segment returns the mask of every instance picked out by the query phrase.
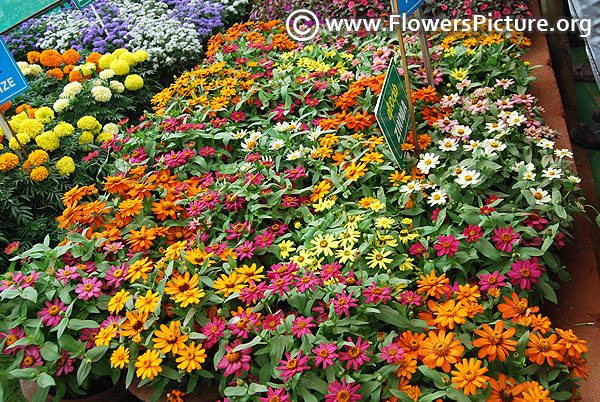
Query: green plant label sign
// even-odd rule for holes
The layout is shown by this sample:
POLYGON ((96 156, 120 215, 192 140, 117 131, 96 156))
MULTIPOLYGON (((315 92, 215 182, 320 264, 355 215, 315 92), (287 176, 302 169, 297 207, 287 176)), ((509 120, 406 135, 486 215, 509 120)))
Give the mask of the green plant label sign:
POLYGON ((91 4, 95 0, 73 0, 77 8, 81 10, 83 8, 91 4))
POLYGON ((399 166, 403 166, 403 153, 401 149, 401 144, 405 142, 407 137, 410 123, 410 116, 408 106, 408 101, 406 91, 395 63, 392 61, 387 72, 382 91, 377 101, 375 112, 376 118, 392 154, 399 166))

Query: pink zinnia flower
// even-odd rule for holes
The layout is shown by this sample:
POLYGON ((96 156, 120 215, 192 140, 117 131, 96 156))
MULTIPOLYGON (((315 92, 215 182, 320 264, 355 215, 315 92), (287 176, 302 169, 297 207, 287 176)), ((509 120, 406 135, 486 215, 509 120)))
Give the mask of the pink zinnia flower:
POLYGON ((119 265, 111 266, 109 271, 106 272, 105 280, 106 280, 108 285, 113 286, 116 288, 118 287, 126 275, 128 271, 128 267, 124 262, 119 265))
POLYGON ((281 206, 284 208, 294 208, 299 206, 299 201, 295 196, 291 195, 283 195, 281 199, 281 206))
POLYGON ((224 205, 227 211, 231 211, 232 209, 235 213, 236 212, 243 207, 243 205, 247 202, 245 198, 243 197, 239 197, 234 194, 229 194, 223 202, 224 205))
POLYGON ((41 356, 39 347, 34 345, 28 345, 25 349, 23 358, 21 362, 20 369, 29 368, 33 368, 36 366, 43 366, 43 361, 41 356))
POLYGON ((263 234, 259 235, 256 236, 254 240, 257 247, 262 250, 263 249, 270 247, 273 242, 275 239, 275 234, 270 232, 271 231, 266 230, 263 234))
POLYGON ((79 338, 80 341, 85 342, 86 342, 86 349, 90 349, 96 346, 95 343, 95 339, 99 332, 101 328, 99 325, 98 327, 90 328, 85 328, 81 330, 81 334, 79 338))
POLYGON ((14 253, 18 250, 19 246, 19 241, 14 241, 7 245, 4 251, 6 253, 4 254, 10 255, 14 253))
POLYGON ((343 278, 341 271, 340 271, 342 267, 339 263, 335 262, 331 264, 329 264, 323 265, 321 269, 320 277, 323 282, 325 282, 333 278, 339 279, 343 278))
POLYGON ((299 351, 296 357, 292 358, 290 353, 286 353, 286 360, 280 360, 279 363, 283 365, 275 368, 283 372, 278 377, 283 378, 284 383, 288 381, 292 377, 296 374, 306 370, 310 370, 310 366, 306 365, 308 361, 309 355, 302 356, 303 352, 299 351))
POLYGON ((73 365, 76 360, 75 358, 70 358, 70 353, 62 349, 61 354, 62 357, 56 361, 57 372, 56 370, 56 376, 66 375, 74 371, 74 367, 73 365))
POLYGON ((263 319, 262 324, 263 329, 270 330, 268 331, 273 331, 280 325, 282 321, 282 317, 280 315, 276 314, 270 314, 272 315, 268 315, 263 319))
POLYGON ((243 222, 238 221, 234 224, 229 223, 230 229, 224 231, 229 234, 226 238, 226 240, 234 240, 239 241, 242 236, 246 234, 252 233, 252 224, 247 221, 243 222))
POLYGON ((320 342, 319 346, 313 349, 312 351, 315 355, 315 366, 318 367, 322 364, 322 368, 324 369, 329 366, 333 366, 334 360, 340 356, 336 353, 338 348, 332 343, 326 343, 320 342))
POLYGON ((83 278, 82 283, 78 284, 76 290, 75 288, 75 293, 77 293, 79 299, 87 300, 93 297, 98 297, 101 292, 102 283, 95 277, 89 278, 83 278))
POLYGON ((215 317, 210 321, 202 328, 201 333, 208 337, 203 341, 203 346, 208 349, 219 342, 219 338, 223 337, 226 326, 225 321, 219 317, 215 317))
POLYGON ((355 345, 350 338, 348 336, 348 342, 350 342, 352 346, 346 345, 345 347, 346 351, 340 353, 340 361, 347 361, 346 368, 347 370, 352 366, 356 371, 362 365, 366 362, 372 360, 366 356, 366 351, 370 348, 370 343, 366 340, 363 341, 361 337, 359 337, 355 345))
POLYGON ((246 114, 242 111, 233 111, 230 116, 232 121, 237 122, 242 121, 246 118, 246 114))
POLYGON ((542 273, 539 267, 538 263, 534 262, 531 260, 519 260, 511 264, 511 270, 507 274, 511 279, 511 284, 520 286, 523 289, 531 289, 531 283, 537 283, 542 273))
POLYGON ((267 395, 268 396, 260 398, 260 402, 290 402, 289 396, 286 392, 286 388, 282 388, 274 389, 268 386, 267 395))
POLYGON ((212 212, 216 204, 219 200, 221 196, 218 192, 219 191, 210 192, 212 191, 208 190, 200 196, 200 203, 199 205, 201 209, 208 209, 212 212))
POLYGON ((39 277, 40 273, 41 272, 32 271, 30 275, 25 277, 21 283, 21 287, 24 289, 29 287, 33 287, 39 277))
POLYGON ((514 232, 512 225, 506 228, 500 227, 493 231, 494 234, 491 239, 496 242, 495 246, 498 250, 510 253, 512 250, 512 245, 519 240, 519 234, 514 232))
POLYGON ((400 298, 401 304, 405 306, 410 305, 420 306, 421 304, 421 296, 412 291, 404 291, 400 296, 400 298))
POLYGON ((4 348, 2 351, 3 354, 10 355, 14 356, 18 351, 25 349, 25 346, 16 346, 10 347, 17 341, 26 337, 26 335, 23 329, 19 327, 15 327, 10 329, 8 333, 0 333, 0 337, 2 340, 6 340, 4 344, 4 348))
POLYGON ((230 330, 230 334, 244 339, 248 338, 249 334, 257 325, 259 321, 257 314, 252 312, 248 314, 246 311, 242 311, 233 318, 228 325, 228 329, 230 330))
POLYGON ((479 280, 480 278, 479 284, 481 291, 487 291, 488 289, 495 288, 507 285, 504 281, 507 277, 499 274, 499 270, 492 273, 488 273, 480 275, 479 280))
POLYGON ((326 402, 337 402, 341 401, 348 402, 355 402, 363 398, 362 396, 356 393, 360 389, 360 385, 356 383, 350 384, 347 383, 344 377, 341 384, 336 380, 328 385, 327 389, 330 393, 325 395, 326 399, 326 402))
POLYGON ((273 290, 273 294, 277 292, 279 292, 280 296, 282 296, 286 293, 289 292, 289 288, 292 284, 291 279, 288 275, 284 277, 278 276, 272 280, 272 284, 268 285, 267 289, 273 290))
POLYGON ((405 354, 404 349, 400 347, 397 343, 393 342, 388 345, 382 347, 380 357, 385 361, 390 364, 397 364, 396 362, 399 360, 403 360, 405 354))
POLYGON ((317 314, 316 320, 315 318, 316 323, 320 323, 328 320, 329 316, 329 307, 322 300, 318 300, 316 305, 312 307, 311 311, 317 314))
POLYGON ((56 275, 56 279, 64 285, 66 285, 67 284, 69 280, 74 280, 80 278, 80 274, 79 273, 75 267, 66 266, 63 268, 58 270, 56 275))
POLYGON ((314 317, 310 317, 306 318, 301 316, 296 318, 293 322, 291 330, 292 335, 300 338, 304 335, 311 333, 310 327, 316 327, 316 324, 312 323, 314 317))
POLYGON ((479 226, 473 225, 469 225, 469 226, 465 228, 462 234, 464 235, 467 242, 476 242, 480 239, 479 238, 483 236, 483 233, 481 233, 481 227, 479 226))
POLYGON ((357 307, 357 299, 352 299, 353 293, 352 291, 347 296, 344 289, 341 293, 336 294, 337 300, 333 300, 334 311, 341 316, 343 312, 347 316, 349 316, 349 307, 357 307))
POLYGON ((303 177, 307 177, 305 168, 301 165, 298 167, 293 169, 289 169, 285 170, 286 175, 285 178, 295 181, 300 178, 303 177))
POLYGON ((372 282, 372 286, 368 288, 363 291, 363 296, 367 297, 366 302, 367 304, 374 303, 376 306, 381 300, 385 305, 387 300, 391 300, 391 296, 389 296, 391 289, 388 287, 378 287, 375 282, 372 282))
POLYGON ((320 280, 312 275, 315 273, 311 271, 307 276, 306 274, 301 278, 297 278, 296 285, 298 292, 303 293, 310 289, 310 290, 314 291, 316 290, 315 286, 319 286, 320 280))
POLYGON ((425 247, 422 243, 418 242, 413 244, 412 244, 410 248, 409 249, 409 253, 417 257, 421 257, 426 251, 425 247))
POLYGON ((225 345, 226 354, 217 365, 217 369, 225 369, 224 377, 226 377, 234 373, 236 377, 241 377, 243 372, 250 370, 250 365, 249 363, 252 359, 250 355, 252 349, 251 347, 242 349, 234 352, 233 349, 237 346, 242 344, 242 340, 238 339, 230 345, 225 345))
POLYGON ((438 236, 438 242, 434 244, 433 248, 437 251, 437 256, 447 255, 452 258, 458 250, 460 244, 459 240, 455 239, 453 235, 447 236, 438 236))
POLYGON ((235 250, 240 261, 244 259, 245 258, 251 259, 254 255, 254 251, 256 250, 256 247, 253 241, 247 240, 240 244, 237 248, 236 246, 235 250))
POLYGON ((44 325, 54 327, 61 321, 63 317, 59 313, 66 311, 65 304, 56 297, 53 302, 47 301, 45 302, 46 307, 38 313, 38 316, 41 317, 41 321, 44 325))
POLYGON ((257 284, 251 279, 251 283, 244 288, 241 292, 239 297, 244 303, 249 304, 255 304, 259 300, 265 298, 264 292, 267 290, 266 286, 267 286, 265 282, 260 282, 257 284))
POLYGON ((109 243, 105 245, 104 244, 103 250, 104 250, 106 254, 112 253, 116 255, 118 251, 124 248, 124 244, 121 242, 112 242, 114 243, 109 243))

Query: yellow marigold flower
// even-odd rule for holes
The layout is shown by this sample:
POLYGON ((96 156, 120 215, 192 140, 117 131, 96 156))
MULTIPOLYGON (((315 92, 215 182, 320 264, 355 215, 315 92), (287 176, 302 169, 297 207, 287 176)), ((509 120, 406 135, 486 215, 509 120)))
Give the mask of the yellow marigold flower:
POLYGON ((36 144, 41 148, 46 151, 51 152, 59 148, 60 146, 60 141, 59 137, 55 133, 51 131, 47 131, 39 135, 35 138, 36 144))
POLYGON ((70 124, 66 122, 63 121, 58 124, 53 130, 55 134, 59 137, 65 137, 71 135, 74 131, 74 127, 70 124))
POLYGON ((21 145, 20 147, 19 143, 24 146, 25 145, 31 141, 31 137, 28 135, 24 133, 17 133, 16 138, 14 137, 10 139, 9 144, 9 148, 13 149, 14 150, 21 150, 21 145), (20 142, 17 142, 17 138, 18 140, 20 142))
POLYGON ((109 68, 114 71, 116 75, 125 75, 129 74, 130 70, 130 66, 126 61, 120 60, 115 60, 110 63, 110 67, 109 68))
POLYGON ((22 121, 19 125, 18 130, 19 133, 23 133, 28 135, 29 137, 34 138, 42 131, 44 126, 43 123, 35 119, 27 119, 22 121))
POLYGON ((162 367, 160 365, 163 359, 160 356, 158 351, 154 350, 147 350, 144 354, 138 357, 135 363, 136 371, 136 375, 143 380, 143 379, 147 378, 151 380, 162 371, 162 367))
POLYGON ((124 61, 131 67, 135 67, 138 63, 133 54, 132 52, 126 51, 119 55, 118 60, 124 61))
POLYGON ((133 55, 137 62, 141 62, 145 61, 149 58, 149 54, 147 51, 143 50, 139 50, 133 53, 133 55))
POLYGON ((30 172, 30 178, 34 180, 40 182, 44 180, 48 177, 49 173, 47 169, 47 168, 40 166, 35 168, 30 172))
POLYGON ((53 120, 55 116, 54 111, 49 107, 44 106, 36 110, 34 114, 37 121, 41 123, 42 124, 46 124, 53 120))
POLYGON ((96 142, 98 143, 102 143, 106 141, 111 140, 114 136, 114 134, 109 132, 103 131, 105 132, 100 133, 96 138, 96 142))
POLYGON ((125 79, 124 84, 127 89, 131 91, 136 91, 140 89, 144 86, 144 81, 142 77, 136 74, 129 74, 125 79))
POLYGON ((128 50, 124 48, 120 48, 113 51, 112 55, 117 59, 124 53, 128 52, 128 50))
POLYGON ((129 364, 130 359, 129 356, 129 349, 121 345, 112 353, 110 360, 112 366, 116 368, 123 369, 125 365, 129 364))
POLYGON ((72 158, 68 156, 63 156, 56 164, 56 168, 58 172, 61 176, 68 176, 74 172, 75 170, 75 164, 72 158))
POLYGON ((77 123, 77 127, 83 130, 87 130, 90 131, 95 134, 99 132, 102 128, 102 126, 98 121, 97 119, 91 116, 85 116, 81 118, 80 118, 77 123))
POLYGON ((83 131, 79 139, 79 144, 82 145, 88 143, 93 143, 94 141, 94 135, 89 131, 83 131))
POLYGON ((99 67, 103 70, 109 69, 112 62, 116 60, 117 59, 114 55, 110 54, 106 54, 106 55, 101 56, 99 60, 99 67))

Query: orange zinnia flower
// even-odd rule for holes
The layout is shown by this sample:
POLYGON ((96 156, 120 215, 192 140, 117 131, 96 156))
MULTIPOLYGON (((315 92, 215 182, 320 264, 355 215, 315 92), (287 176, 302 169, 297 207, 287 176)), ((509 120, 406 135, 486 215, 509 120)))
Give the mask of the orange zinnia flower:
POLYGON ((502 317, 506 319, 512 319, 512 323, 519 323, 521 324, 530 322, 529 321, 528 317, 530 313, 534 313, 539 311, 539 307, 535 306, 531 307, 528 306, 528 302, 526 298, 520 299, 518 295, 514 292, 513 292, 510 299, 504 296, 505 303, 499 304, 498 308, 502 313, 502 317))
POLYGON ((406 356, 410 356, 415 359, 417 359, 419 355, 419 351, 421 346, 422 341, 426 338, 426 334, 422 333, 413 333, 409 329, 400 335, 399 344, 404 350, 406 356))
POLYGON ((548 364, 553 367, 554 365, 554 360, 562 361, 563 359, 560 353, 562 346, 556 342, 558 338, 556 334, 552 334, 548 339, 534 333, 530 333, 529 338, 529 342, 527 346, 526 354, 532 362, 542 365, 547 360, 548 364))
POLYGON ((130 338, 139 337, 140 333, 144 329, 144 325, 148 317, 148 314, 142 314, 134 310, 135 311, 130 312, 126 312, 126 320, 121 324, 121 328, 120 335, 125 336, 130 338))
POLYGON ((119 211, 121 216, 126 217, 132 217, 139 214, 143 208, 143 198, 131 198, 133 199, 128 199, 121 202, 119 206, 119 211))
POLYGON ((395 373, 399 377, 404 377, 408 379, 412 379, 412 374, 416 372, 418 364, 417 360, 409 354, 405 354, 404 359, 393 362, 401 365, 395 373))
POLYGON ((412 90, 412 98, 418 100, 424 100, 427 102, 435 102, 439 99, 437 95, 436 91, 433 87, 429 86, 414 90, 412 90))
POLYGON ((401 183, 406 183, 411 180, 411 176, 406 174, 406 172, 404 169, 401 173, 396 170, 395 171, 395 172, 388 177, 389 181, 391 182, 393 186, 398 186, 400 182, 401 183))
POLYGON ((454 333, 452 332, 447 333, 443 330, 441 331, 430 331, 427 338, 421 343, 419 354, 423 363, 428 365, 432 369, 439 367, 446 372, 450 372, 451 368, 451 365, 457 363, 462 355, 464 349, 459 340, 454 340, 454 333))
POLYGON ((128 191, 132 183, 131 179, 121 176, 109 176, 105 178, 104 189, 110 193, 115 194, 123 194, 128 191))
POLYGON ((573 377, 575 376, 583 379, 587 379, 590 374, 590 368, 586 364, 586 360, 579 358, 573 356, 567 355, 566 360, 566 364, 571 370, 570 376, 573 377))
POLYGON ((473 340, 473 346, 480 348, 477 357, 482 358, 487 356, 488 360, 492 361, 499 357, 500 361, 504 362, 510 351, 516 351, 515 347, 519 342, 510 339, 516 333, 516 328, 510 328, 504 331, 504 321, 497 321, 493 330, 488 324, 482 324, 482 330, 475 329, 474 332, 482 338, 480 338, 473 340))
POLYGON ((428 275, 422 274, 417 282, 419 286, 417 292, 422 293, 426 292, 427 296, 431 296, 439 299, 446 289, 446 284, 449 284, 449 279, 445 275, 445 273, 438 277, 435 271, 433 271, 428 275))
POLYGON ((533 331, 538 331, 543 334, 547 333, 550 330, 551 322, 548 317, 546 317, 540 314, 531 314, 530 319, 529 325, 533 331))
POLYGON ((188 339, 188 335, 182 334, 180 330, 181 322, 179 321, 171 321, 168 326, 161 324, 160 329, 156 329, 154 333, 155 337, 151 340, 154 342, 154 348, 159 350, 166 355, 169 351, 174 355, 185 346, 185 343, 188 339))
POLYGON ((141 229, 137 231, 133 230, 129 230, 130 234, 129 239, 126 241, 129 243, 130 247, 133 252, 138 252, 144 250, 148 250, 152 244, 152 242, 156 237, 156 233, 153 227, 148 229, 144 224, 141 229))
POLYGON ((523 392, 523 398, 524 402, 553 402, 553 400, 549 397, 550 391, 545 389, 544 387, 537 382, 532 381, 522 384, 527 388, 523 392))
POLYGON ((504 402, 508 401, 517 402, 523 402, 521 394, 525 387, 521 384, 515 385, 515 381, 512 377, 507 380, 506 375, 500 374, 497 382, 494 378, 489 378, 488 380, 492 388, 492 392, 487 401, 488 402, 504 402))
POLYGON ((487 367, 481 367, 482 361, 472 358, 469 359, 465 359, 455 365, 456 371, 450 372, 453 376, 452 383, 456 383, 456 389, 463 389, 465 395, 476 395, 479 388, 483 389, 487 388, 486 381, 490 378, 483 374, 489 371, 487 367))
POLYGON ((457 301, 463 301, 476 302, 481 295, 479 291, 479 287, 476 285, 471 285, 468 284, 464 285, 459 285, 459 290, 457 293, 457 301))
POLYGON ((453 330, 456 322, 456 324, 464 324, 466 321, 465 317, 468 315, 468 310, 460 300, 457 304, 454 299, 451 299, 446 302, 438 306, 435 316, 434 323, 446 328, 453 330))
POLYGON ((155 203, 152 203, 152 210, 156 215, 159 220, 163 221, 169 217, 172 219, 177 219, 177 212, 184 209, 180 206, 175 204, 176 200, 170 195, 168 195, 164 198, 155 203))
POLYGON ((566 330, 567 331, 557 328, 556 327, 556 331, 561 338, 558 343, 560 345, 564 347, 568 353, 568 355, 577 358, 581 357, 581 354, 588 352, 588 348, 586 345, 587 341, 579 339, 572 329, 566 330))
POLYGON ((364 176, 367 171, 366 167, 366 163, 361 163, 351 162, 347 167, 345 171, 345 177, 350 181, 352 181, 356 180, 361 177, 364 176))

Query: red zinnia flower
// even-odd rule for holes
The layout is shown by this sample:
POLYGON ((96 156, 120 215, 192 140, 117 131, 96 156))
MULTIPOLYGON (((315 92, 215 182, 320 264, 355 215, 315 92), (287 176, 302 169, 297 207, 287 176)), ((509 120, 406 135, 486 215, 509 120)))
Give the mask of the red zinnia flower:
POLYGON ((322 363, 323 369, 334 364, 333 359, 340 357, 336 352, 338 348, 332 343, 324 344, 322 341, 319 346, 313 349, 312 351, 315 355, 315 366, 317 367, 322 363))
POLYGON ((493 231, 494 234, 491 239, 496 242, 495 246, 497 250, 508 252, 512 252, 512 245, 519 240, 519 234, 514 232, 512 225, 506 228, 500 227, 493 231))
POLYGON ((340 361, 348 361, 345 369, 349 369, 352 366, 354 370, 358 370, 358 367, 362 365, 366 362, 372 360, 366 356, 366 352, 370 346, 369 342, 366 340, 363 341, 360 336, 355 344, 353 343, 351 338, 348 336, 348 340, 353 346, 345 345, 346 351, 340 353, 340 361))
POLYGON ((283 378, 284 383, 288 381, 292 377, 296 374, 309 369, 311 367, 305 364, 308 362, 308 356, 302 356, 303 351, 299 351, 297 356, 294 358, 292 358, 290 353, 286 353, 286 360, 280 360, 279 364, 280 363, 284 365, 277 367, 277 370, 283 371, 282 372, 279 377, 283 378))

